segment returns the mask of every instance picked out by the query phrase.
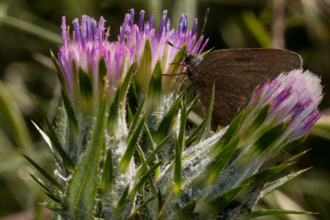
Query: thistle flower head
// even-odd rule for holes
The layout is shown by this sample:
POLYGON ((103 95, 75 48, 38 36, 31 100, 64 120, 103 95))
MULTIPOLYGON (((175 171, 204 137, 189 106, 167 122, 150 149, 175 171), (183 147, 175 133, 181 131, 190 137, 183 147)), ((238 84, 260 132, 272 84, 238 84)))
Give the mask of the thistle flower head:
POLYGON ((311 128, 320 117, 318 106, 323 98, 320 78, 308 71, 302 72, 304 71, 296 69, 290 72, 280 74, 276 79, 271 82, 265 82, 253 97, 248 105, 250 106, 258 99, 260 100, 256 104, 256 109, 266 105, 271 104, 267 118, 270 120, 276 117, 277 124, 284 122, 288 122, 287 133, 291 134, 290 140, 305 135, 307 131, 311 128))
MULTIPOLYGON (((115 90, 121 83, 131 65, 136 62, 136 69, 135 82, 138 88, 145 92, 148 88, 153 71, 158 61, 160 62, 162 74, 172 73, 173 71, 180 72, 184 72, 184 67, 180 65, 169 65, 174 61, 180 63, 184 55, 185 50, 200 54, 209 40, 207 39, 202 45, 203 39, 203 35, 196 41, 197 19, 195 19, 192 30, 188 30, 188 14, 182 14, 177 30, 171 27, 170 19, 167 18, 167 10, 163 11, 162 18, 158 30, 154 29, 154 16, 152 15, 148 21, 145 21, 145 12, 142 10, 139 14, 138 22, 134 23, 135 12, 132 8, 129 13, 125 15, 124 21, 120 29, 120 33, 116 41, 108 42, 110 28, 106 29, 104 17, 101 17, 98 23, 94 19, 84 15, 81 20, 80 27, 78 18, 73 20, 72 43, 70 40, 70 29, 66 24, 66 20, 64 16, 62 19, 62 32, 63 46, 60 46, 58 52, 60 67, 64 75, 66 86, 72 100, 75 99, 75 90, 79 90, 79 78, 77 72, 80 68, 86 72, 90 79, 93 89, 94 96, 103 90, 98 87, 99 78, 104 77, 102 72, 105 68, 105 74, 110 83, 112 90, 115 90), (183 53, 178 57, 179 48, 184 47, 183 53), (105 66, 102 66, 101 59, 104 59, 105 66), (175 47, 169 45, 167 42, 171 42, 175 47)), ((176 91, 179 84, 182 78, 175 78, 168 79, 164 79, 162 84, 167 91, 176 91)))

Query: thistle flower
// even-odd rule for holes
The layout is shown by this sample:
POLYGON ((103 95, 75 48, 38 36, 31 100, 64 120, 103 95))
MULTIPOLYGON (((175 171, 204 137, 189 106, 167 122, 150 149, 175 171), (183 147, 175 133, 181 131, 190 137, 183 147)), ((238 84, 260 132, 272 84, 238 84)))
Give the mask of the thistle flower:
MULTIPOLYGON (((130 14, 126 14, 123 24, 120 28, 120 34, 117 41, 109 42, 109 29, 105 30, 105 21, 102 16, 98 23, 94 19, 84 15, 81 20, 81 27, 77 18, 73 22, 72 44, 70 41, 70 30, 67 26, 65 17, 62 18, 62 30, 63 46, 59 47, 58 54, 60 67, 64 74, 64 82, 69 93, 71 100, 79 103, 79 92, 79 77, 77 72, 80 68, 86 72, 91 82, 92 90, 94 97, 101 92, 103 88, 99 86, 98 81, 102 80, 105 75, 109 81, 110 89, 110 97, 113 98, 116 90, 123 80, 128 70, 133 63, 137 63, 135 69, 137 72, 134 77, 137 88, 147 92, 152 75, 158 62, 160 66, 162 74, 173 73, 173 71, 184 72, 184 67, 180 65, 169 65, 172 63, 181 63, 185 50, 200 54, 203 50, 207 43, 208 39, 202 45, 203 39, 203 35, 196 42, 197 19, 195 19, 192 30, 188 30, 188 14, 182 14, 178 29, 171 28, 170 23, 170 19, 167 19, 167 10, 163 11, 161 22, 157 32, 153 26, 154 20, 154 14, 148 21, 144 22, 145 12, 142 10, 137 24, 134 24, 134 9, 130 9, 130 14), (174 47, 166 43, 171 41, 174 47), (177 49, 182 47, 181 52, 177 49)), ((176 92, 182 78, 168 77, 162 81, 163 91, 172 92, 176 92)))
MULTIPOLYGON (((153 26, 153 16, 144 24, 145 12, 141 11, 138 23, 134 24, 135 11, 131 9, 130 13, 126 15, 117 40, 113 42, 108 42, 109 32, 105 30, 105 20, 101 17, 98 23, 87 16, 83 16, 79 27, 78 18, 73 21, 72 43, 70 39, 70 31, 63 16, 62 27, 63 46, 59 47, 58 60, 53 56, 62 88, 63 105, 55 130, 41 109, 42 115, 46 123, 45 132, 39 130, 49 145, 55 159, 55 178, 48 174, 29 157, 25 156, 32 165, 44 175, 51 185, 49 186, 35 176, 31 175, 43 188, 49 197, 47 207, 55 212, 55 219, 77 219, 81 220, 100 219, 134 219, 141 215, 143 219, 226 219, 249 218, 249 214, 243 215, 253 209, 258 199, 284 182, 264 185, 268 179, 290 165, 289 160, 275 167, 282 156, 303 140, 309 129, 320 117, 317 107, 322 98, 320 79, 307 71, 296 70, 286 74, 282 74, 272 82, 267 82, 253 93, 245 108, 233 121, 230 126, 214 134, 210 129, 210 121, 213 105, 211 100, 208 117, 198 127, 189 132, 185 130, 187 117, 197 99, 187 103, 186 95, 191 85, 178 95, 178 90, 183 76, 160 77, 164 74, 178 73, 185 71, 185 67, 179 64, 184 58, 186 50, 195 54, 200 54, 209 40, 203 41, 203 36, 196 40, 197 20, 195 20, 192 31, 187 29, 188 15, 182 14, 177 30, 170 28, 170 20, 166 19, 167 11, 163 12, 162 18, 157 34, 153 26)), ((291 179, 299 174, 295 173, 284 178, 291 179)), ((307 213, 290 211, 290 213, 300 214, 307 213)), ((258 213, 252 212, 252 216, 256 217, 258 213)))

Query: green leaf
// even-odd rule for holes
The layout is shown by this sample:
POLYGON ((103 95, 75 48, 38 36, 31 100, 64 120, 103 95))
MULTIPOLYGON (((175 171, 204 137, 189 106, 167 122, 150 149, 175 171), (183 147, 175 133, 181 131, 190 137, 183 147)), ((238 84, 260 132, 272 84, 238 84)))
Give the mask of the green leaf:
POLYGON ((178 195, 179 194, 181 190, 182 180, 182 169, 181 156, 182 154, 179 142, 178 140, 175 140, 175 162, 174 175, 175 191, 178 195))
POLYGON ((228 162, 230 160, 236 149, 240 139, 236 138, 236 139, 232 140, 210 163, 204 171, 204 172, 200 174, 197 178, 196 183, 193 185, 198 185, 198 188, 203 189, 207 186, 213 184, 218 177, 221 173, 223 169, 228 162))
POLYGON ((260 210, 262 211, 257 211, 245 214, 245 215, 239 217, 237 220, 244 220, 253 219, 258 217, 271 215, 271 216, 275 215, 286 214, 316 214, 318 213, 314 213, 305 211, 301 211, 283 210, 260 210))
POLYGON ((240 184, 243 185, 255 185, 260 183, 261 182, 265 181, 270 178, 274 175, 280 172, 289 166, 293 165, 292 164, 292 163, 288 164, 282 164, 265 170, 255 174, 245 180, 240 184))
POLYGON ((55 202, 60 203, 62 202, 60 197, 57 194, 56 196, 56 192, 44 183, 42 183, 44 182, 32 174, 29 173, 30 176, 45 190, 46 190, 48 196, 49 195, 55 202))
POLYGON ((262 152, 263 151, 274 142, 275 142, 277 138, 281 135, 286 125, 285 123, 282 123, 272 128, 267 131, 258 139, 254 145, 255 148, 253 148, 262 152))
POLYGON ((57 59, 55 57, 52 51, 50 51, 52 60, 54 65, 56 68, 56 72, 59 80, 62 86, 62 87, 67 94, 68 90, 67 83, 66 83, 68 79, 65 79, 65 77, 61 69, 57 59))
POLYGON ((61 159, 56 150, 53 146, 49 138, 42 130, 43 129, 41 129, 32 121, 31 121, 36 128, 39 132, 49 147, 53 154, 55 158, 58 163, 59 165, 61 160, 61 159))
POLYGON ((134 119, 129 129, 128 138, 129 139, 132 135, 133 133, 136 129, 138 124, 141 119, 142 110, 144 109, 145 99, 146 98, 144 98, 141 103, 134 116, 134 119))
POLYGON ((153 196, 151 197, 146 201, 130 213, 129 218, 133 216, 139 211, 146 207, 147 204, 153 200, 156 196, 153 196))
POLYGON ((190 135, 185 141, 186 148, 187 147, 192 146, 190 145, 194 143, 194 141, 195 141, 200 137, 200 133, 204 130, 204 127, 206 123, 206 120, 203 120, 203 121, 190 135))
POLYGON ((181 102, 181 95, 174 103, 165 115, 160 123, 160 124, 154 136, 154 142, 157 143, 158 143, 167 136, 170 128, 171 122, 173 118, 177 112, 181 102))
POLYGON ((62 87, 61 90, 62 97, 66 112, 70 123, 71 127, 77 131, 78 131, 78 124, 75 113, 70 100, 67 94, 62 87))
POLYGON ((98 89, 100 89, 99 94, 101 98, 102 96, 102 89, 104 88, 105 82, 104 77, 106 77, 107 73, 107 68, 105 59, 103 55, 102 55, 98 64, 99 68, 98 69, 98 89))
POLYGON ((136 194, 140 189, 143 185, 150 175, 152 173, 163 163, 163 160, 157 163, 145 173, 135 185, 129 194, 130 198, 134 198, 136 194))
MULTIPOLYGON (((270 104, 267 104, 260 110, 258 114, 254 119, 249 125, 247 128, 248 131, 255 131, 263 124, 266 119, 267 118, 270 106, 270 104)), ((246 135, 250 135, 249 132, 246 132, 246 135)))
POLYGON ((146 108, 148 112, 153 112, 158 111, 161 105, 161 84, 162 78, 161 76, 162 72, 161 68, 161 64, 160 60, 158 60, 154 69, 150 82, 149 86, 148 90, 149 89, 146 102, 146 108))
POLYGON ((124 205, 126 201, 128 194, 130 185, 128 185, 125 189, 116 206, 115 205, 115 210, 117 211, 121 209, 124 205))
POLYGON ((222 146, 226 146, 229 143, 236 133, 242 121, 245 114, 245 113, 244 109, 242 112, 237 115, 231 123, 228 129, 224 135, 221 138, 217 144, 218 148, 220 148, 220 150, 222 146))
POLYGON ((136 89, 135 82, 134 78, 133 78, 130 86, 128 92, 128 103, 132 112, 133 116, 134 116, 138 108, 138 101, 136 89))
POLYGON ((144 51, 140 60, 140 64, 135 77, 136 86, 140 89, 147 91, 150 80, 152 73, 152 53, 151 48, 150 41, 148 38, 145 43, 144 51))
MULTIPOLYGON (((239 192, 247 186, 245 185, 240 185, 240 186, 233 188, 227 191, 218 197, 207 202, 207 208, 204 210, 203 211, 205 215, 206 213, 207 219, 215 219, 216 217, 224 208, 230 204, 232 200, 236 197, 239 192)), ((197 202, 197 206, 198 204, 200 200, 198 200, 197 202)))
MULTIPOLYGON (((56 187, 62 192, 66 191, 65 190, 63 186, 59 183, 50 175, 42 168, 30 158, 24 154, 20 152, 26 160, 42 174, 46 179, 56 187)), ((16 150, 19 152, 17 149, 16 150)))
POLYGON ((103 91, 103 96, 99 108, 95 124, 94 123, 93 129, 92 138, 87 149, 86 153, 81 160, 79 165, 72 175, 72 177, 68 185, 66 196, 66 201, 68 205, 73 219, 84 219, 88 220, 93 216, 93 212, 96 202, 95 200, 97 187, 98 182, 99 164, 101 153, 103 149, 104 134, 106 121, 106 86, 103 91), (83 212, 80 210, 84 210, 83 212))
POLYGON ((79 67, 79 79, 80 89, 82 101, 84 104, 84 110, 87 114, 88 111, 89 115, 93 109, 94 108, 90 105, 93 105, 92 98, 93 98, 93 94, 92 83, 90 78, 87 73, 86 73, 82 67, 79 67))
MULTIPOLYGON (((148 171, 149 169, 147 164, 146 161, 143 151, 139 145, 137 145, 137 149, 139 154, 140 160, 142 161, 142 165, 144 169, 144 170, 148 171)), ((148 180, 149 178, 150 187, 154 195, 155 193, 156 195, 156 189, 154 185, 154 183, 151 177, 149 175, 148 180)), ((157 169, 156 170, 157 172, 157 169)))
POLYGON ((187 106, 187 115, 189 115, 189 114, 192 110, 195 105, 199 100, 200 99, 200 95, 199 94, 195 96, 195 97, 192 101, 191 100, 187 106))
POLYGON ((66 167, 70 170, 73 170, 75 166, 72 160, 65 151, 57 137, 54 130, 53 129, 51 124, 48 120, 45 113, 40 106, 39 104, 38 106, 39 110, 43 119, 45 123, 47 128, 47 132, 46 132, 52 143, 54 147, 57 151, 61 157, 65 166, 66 167))
POLYGON ((164 204, 158 214, 156 220, 161 220, 165 209, 170 199, 172 194, 174 191, 175 190, 172 190, 166 200, 164 204))
POLYGON ((185 205, 185 206, 175 213, 173 219, 188 220, 190 220, 197 203, 197 198, 194 198, 185 205))
POLYGON ((293 148, 302 143, 305 139, 307 135, 304 135, 300 137, 293 140, 289 142, 283 146, 281 146, 281 153, 284 152, 290 152, 293 148))
POLYGON ((307 150, 302 152, 292 157, 283 163, 291 163, 298 160, 299 158, 311 150, 309 149, 307 150))
POLYGON ((138 142, 140 134, 143 128, 144 123, 146 118, 146 115, 144 115, 138 125, 134 132, 129 139, 126 150, 121 160, 118 168, 119 170, 119 172, 124 173, 127 169, 132 158, 135 147, 138 142))
POLYGON ((279 179, 275 180, 271 182, 267 182, 264 186, 261 193, 259 195, 258 201, 266 195, 272 192, 287 182, 298 176, 311 168, 307 168, 285 176, 279 179))
POLYGON ((126 97, 128 90, 130 82, 132 82, 133 74, 136 64, 134 62, 130 67, 126 74, 123 82, 120 87, 120 102, 121 102, 125 103, 126 99, 126 97))
POLYGON ((148 156, 146 160, 147 162, 147 164, 149 164, 160 150, 161 150, 162 147, 165 146, 165 145, 173 135, 174 134, 170 134, 164 138, 156 147, 148 156))
MULTIPOLYGON (((187 48, 187 44, 185 43, 178 51, 175 57, 172 62, 173 64, 174 65, 170 65, 168 69, 167 73, 177 73, 178 69, 182 66, 178 63, 181 63, 184 58, 186 54, 187 48)), ((174 76, 173 78, 175 80, 176 80, 174 76)))
POLYGON ((109 135, 112 136, 117 136, 118 132, 118 127, 119 109, 119 104, 120 106, 119 99, 119 89, 118 89, 115 97, 112 102, 110 107, 108 120, 107 125, 107 130, 109 131, 109 135))
POLYGON ((107 152, 107 154, 105 162, 103 169, 103 171, 100 183, 100 187, 104 193, 110 190, 113 182, 113 160, 112 156, 111 147, 110 147, 107 152))
POLYGON ((184 103, 182 105, 181 112, 181 116, 180 127, 178 141, 180 149, 181 155, 182 153, 182 152, 185 147, 185 131, 187 115, 187 104, 185 98, 185 96, 183 96, 184 103))

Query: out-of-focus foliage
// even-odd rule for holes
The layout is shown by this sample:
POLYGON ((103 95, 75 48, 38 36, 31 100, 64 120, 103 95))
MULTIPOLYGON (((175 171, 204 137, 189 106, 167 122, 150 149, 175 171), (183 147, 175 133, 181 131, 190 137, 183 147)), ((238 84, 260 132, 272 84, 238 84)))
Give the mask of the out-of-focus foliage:
MULTIPOLYGON (((254 47, 283 47, 299 53, 304 61, 304 68, 321 75, 325 94, 321 108, 326 116, 330 103, 330 0, 179 0, 148 1, 136 0, 117 1, 113 0, 78 1, 70 0, 47 1, 43 0, 1 0, 0 5, 0 78, 3 83, 0 83, 0 210, 0 218, 15 213, 25 210, 43 211, 40 205, 45 199, 38 185, 34 183, 23 168, 29 172, 36 172, 26 164, 21 155, 14 151, 14 146, 30 155, 47 169, 52 165, 47 148, 30 120, 41 122, 41 116, 36 107, 34 98, 47 110, 48 118, 54 121, 60 101, 60 91, 54 68, 51 63, 49 50, 57 52, 57 45, 61 44, 60 30, 61 16, 67 16, 67 22, 84 14, 98 18, 103 15, 107 21, 107 25, 111 25, 110 40, 116 40, 123 16, 132 7, 137 12, 144 8, 147 17, 155 13, 155 24, 159 23, 162 10, 168 9, 172 21, 177 21, 181 13, 189 13, 191 20, 197 16, 201 22, 206 8, 210 8, 210 14, 203 34, 210 38, 207 49, 254 47)), ((320 213, 318 215, 300 216, 276 216, 271 219, 330 219, 329 209, 330 205, 330 163, 328 159, 330 152, 329 143, 330 121, 329 117, 323 117, 312 130, 313 135, 309 136, 303 145, 296 150, 300 151, 312 148, 291 171, 313 166, 313 168, 266 197, 260 208, 303 210, 320 213)), ((35 218, 46 219, 39 214, 35 218)), ((200 23, 199 33, 202 27, 200 23)))

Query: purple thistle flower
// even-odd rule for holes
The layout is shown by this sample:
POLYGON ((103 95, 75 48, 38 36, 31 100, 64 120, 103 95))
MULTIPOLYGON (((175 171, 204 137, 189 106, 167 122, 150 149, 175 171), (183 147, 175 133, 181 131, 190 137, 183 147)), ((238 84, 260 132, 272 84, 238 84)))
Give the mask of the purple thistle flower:
MULTIPOLYGON (((130 13, 126 14, 117 41, 109 42, 107 39, 110 33, 106 30, 105 21, 102 16, 98 23, 93 18, 83 15, 80 26, 77 17, 73 22, 72 43, 70 40, 69 28, 67 28, 65 17, 62 17, 62 23, 61 27, 62 31, 63 46, 59 47, 58 53, 60 66, 63 72, 71 100, 74 96, 74 90, 77 89, 73 78, 76 74, 71 73, 74 69, 78 70, 80 67, 88 73, 93 83, 93 93, 97 94, 102 88, 97 88, 97 84, 99 72, 99 64, 102 57, 105 59, 107 75, 111 88, 116 89, 131 65, 136 62, 138 69, 145 49, 146 41, 150 42, 152 62, 151 63, 151 69, 154 69, 158 60, 161 60, 162 74, 167 74, 171 70, 170 66, 179 50, 184 44, 187 44, 187 50, 193 53, 201 53, 208 41, 208 38, 202 46, 203 36, 201 36, 194 47, 194 43, 196 39, 197 19, 195 19, 192 30, 187 30, 188 20, 188 14, 182 14, 178 29, 170 28, 170 19, 167 19, 167 10, 163 12, 161 22, 157 34, 153 26, 154 16, 152 15, 149 21, 144 22, 145 14, 143 10, 139 13, 138 23, 134 25, 134 9, 130 9, 130 13), (175 47, 169 46, 168 41, 172 43, 175 47), (76 66, 72 68, 73 60, 76 66)), ((182 72, 185 70, 183 66, 178 69, 182 72)), ((150 79, 150 75, 146 78, 150 79)))
POLYGON ((303 72, 302 70, 294 70, 288 73, 283 73, 271 82, 267 82, 261 86, 261 87, 252 98, 249 107, 258 99, 260 99, 254 109, 257 109, 267 104, 271 104, 267 118, 268 121, 276 117, 277 124, 284 122, 288 123, 287 127, 284 134, 286 135, 291 134, 290 140, 294 139, 306 134, 306 133, 315 123, 320 117, 318 106, 323 98, 321 82, 320 78, 308 71, 303 72))

